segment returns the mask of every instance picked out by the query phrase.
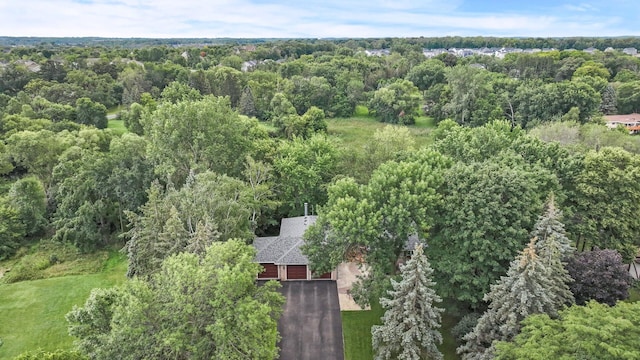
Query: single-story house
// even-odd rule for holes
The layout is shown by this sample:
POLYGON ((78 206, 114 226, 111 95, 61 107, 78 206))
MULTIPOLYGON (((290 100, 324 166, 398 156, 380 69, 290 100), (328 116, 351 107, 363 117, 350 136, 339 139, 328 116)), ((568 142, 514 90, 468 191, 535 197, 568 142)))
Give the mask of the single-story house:
POLYGON ((640 114, 634 113, 633 114, 619 115, 608 115, 604 116, 606 122, 606 126, 610 129, 614 129, 621 125, 627 128, 631 134, 635 134, 639 132, 640 120, 640 114))
POLYGON ((307 257, 302 253, 300 248, 304 243, 303 235, 307 228, 316 221, 317 216, 304 216, 282 219, 279 236, 267 237, 259 237, 255 239, 253 244, 257 252, 255 260, 264 268, 263 272, 258 275, 258 279, 297 280, 337 280, 337 274, 336 270, 323 274, 312 274, 308 267, 309 261, 307 257))

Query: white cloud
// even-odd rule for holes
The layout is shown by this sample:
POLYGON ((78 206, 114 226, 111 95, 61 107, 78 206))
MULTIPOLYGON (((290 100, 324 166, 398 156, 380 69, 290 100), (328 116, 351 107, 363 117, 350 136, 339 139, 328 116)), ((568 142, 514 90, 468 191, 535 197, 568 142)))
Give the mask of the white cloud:
POLYGON ((592 4, 586 3, 582 3, 577 5, 569 4, 565 4, 564 7, 567 10, 571 11, 586 12, 591 12, 599 10, 594 6, 592 4))
POLYGON ((587 3, 576 5, 565 5, 561 13, 557 7, 548 10, 548 14, 519 12, 503 13, 498 9, 481 13, 466 13, 458 11, 463 0, 368 0, 347 1, 343 0, 270 1, 258 0, 220 0, 210 1, 180 0, 57 0, 24 0, 18 3, 4 1, 0 3, 0 35, 11 36, 89 36, 122 37, 369 37, 404 36, 481 35, 512 36, 609 36, 639 34, 639 30, 620 27, 623 22, 620 17, 600 14, 589 16, 596 7, 587 3))

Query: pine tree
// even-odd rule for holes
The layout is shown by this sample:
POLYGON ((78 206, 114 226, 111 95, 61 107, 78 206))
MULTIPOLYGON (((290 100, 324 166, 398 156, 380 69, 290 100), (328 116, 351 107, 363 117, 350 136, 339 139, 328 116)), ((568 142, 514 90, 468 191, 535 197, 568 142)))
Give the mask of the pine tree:
POLYGON ((536 247, 537 254, 544 258, 551 256, 547 251, 548 247, 548 243, 552 237, 557 244, 560 257, 564 259, 573 253, 575 249, 566 235, 564 224, 560 221, 562 217, 562 212, 556 208, 554 195, 551 194, 545 206, 546 210, 544 214, 538 218, 531 235, 532 238, 537 238, 536 247))
MULTIPOLYGON (((575 249, 566 235, 563 223, 560 221, 562 214, 560 210, 556 208, 553 194, 551 194, 547 202, 545 214, 540 216, 534 227, 532 234, 535 244, 536 252, 546 267, 548 272, 548 278, 550 281, 548 293, 556 297, 556 304, 559 310, 562 306, 575 303, 574 297, 570 289, 570 285, 573 281, 563 261, 568 258, 574 253, 575 249)), ((556 317, 558 313, 548 313, 551 317, 556 317)))
POLYGON ((375 352, 375 359, 402 359, 409 360, 426 358, 431 359, 443 359, 442 355, 436 345, 442 343, 442 337, 439 330, 440 326, 442 309, 433 306, 434 304, 442 301, 432 288, 435 284, 432 280, 433 271, 423 251, 422 246, 418 245, 415 250, 412 257, 401 269, 401 282, 392 281, 392 290, 388 291, 389 298, 381 298, 380 303, 386 310, 382 319, 383 325, 372 327, 373 348, 375 352))
POLYGON ((602 101, 600 106, 600 110, 603 114, 608 115, 617 113, 616 101, 617 103, 617 96, 615 88, 609 84, 604 89, 602 92, 602 101))
POLYGON ((533 314, 542 313, 553 315, 564 305, 565 295, 560 295, 556 292, 557 284, 549 278, 550 270, 535 252, 535 239, 532 239, 528 247, 511 264, 506 276, 503 276, 497 284, 491 286, 491 291, 485 295, 484 300, 490 302, 488 310, 482 315, 473 331, 464 336, 465 343, 457 349, 463 360, 469 360, 492 359, 494 355, 494 341, 509 341, 517 335, 520 329, 520 322, 529 315, 533 314))
POLYGON ((240 97, 238 107, 240 113, 249 117, 255 117, 257 114, 254 98, 250 87, 246 86, 243 91, 240 97))

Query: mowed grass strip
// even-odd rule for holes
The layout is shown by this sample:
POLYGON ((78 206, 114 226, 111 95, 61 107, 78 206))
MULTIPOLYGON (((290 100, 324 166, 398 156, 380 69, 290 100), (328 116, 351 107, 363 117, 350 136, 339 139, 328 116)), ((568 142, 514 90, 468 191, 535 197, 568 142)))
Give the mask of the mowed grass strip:
POLYGON ((377 304, 372 306, 372 310, 352 311, 341 311, 342 318, 343 334, 344 342, 345 360, 373 360, 373 354, 371 336, 371 326, 381 324, 381 318, 383 314, 383 309, 377 304))
POLYGON ((0 352, 0 359, 10 359, 26 351, 31 351, 39 349, 50 351, 58 349, 70 349, 74 339, 67 334, 67 323, 64 317, 66 313, 70 311, 74 305, 82 305, 93 288, 102 287, 111 287, 125 281, 126 265, 125 257, 121 254, 114 252, 105 263, 103 271, 95 274, 68 276, 0 285, 0 338, 3 342, 0 352))
MULTIPOLYGON (((381 318, 383 315, 383 309, 378 305, 373 305, 372 310, 358 311, 341 311, 342 320, 345 356, 345 360, 373 360, 373 355, 371 333, 371 326, 381 324, 381 318)), ((453 337, 450 332, 451 328, 457 323, 455 318, 444 314, 442 317, 442 324, 441 333, 443 337, 443 342, 439 349, 443 354, 445 359, 449 359, 454 360, 459 358, 455 350, 457 345, 453 337)))

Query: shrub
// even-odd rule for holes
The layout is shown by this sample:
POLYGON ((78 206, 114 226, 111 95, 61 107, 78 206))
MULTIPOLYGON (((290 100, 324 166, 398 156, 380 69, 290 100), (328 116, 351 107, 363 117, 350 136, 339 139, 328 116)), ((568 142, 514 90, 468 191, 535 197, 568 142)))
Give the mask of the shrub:
POLYGON ((577 305, 583 305, 590 300, 594 300, 611 306, 615 305, 617 301, 626 299, 629 295, 628 291, 631 284, 632 280, 622 260, 622 256, 617 251, 608 249, 602 250, 596 249, 596 250, 579 253, 569 259, 567 266, 570 276, 576 281, 569 286, 573 292, 577 305))
POLYGON ((480 318, 481 314, 473 312, 463 316, 459 322, 451 329, 451 334, 455 339, 457 343, 462 344, 464 335, 474 330, 479 318, 480 318))

